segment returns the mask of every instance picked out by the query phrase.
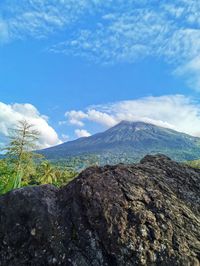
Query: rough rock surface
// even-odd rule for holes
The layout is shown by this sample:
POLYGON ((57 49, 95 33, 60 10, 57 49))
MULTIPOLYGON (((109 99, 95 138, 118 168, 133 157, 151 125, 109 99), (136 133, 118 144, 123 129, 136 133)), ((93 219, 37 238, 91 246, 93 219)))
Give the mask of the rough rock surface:
POLYGON ((0 266, 31 265, 35 266, 46 265, 72 265, 77 266, 124 265, 185 265, 198 266, 200 261, 200 171, 179 164, 162 155, 156 156, 146 156, 138 165, 128 165, 106 166, 101 168, 92 167, 84 171, 78 178, 62 189, 57 189, 51 186, 30 187, 13 191, 0 198, 0 266))

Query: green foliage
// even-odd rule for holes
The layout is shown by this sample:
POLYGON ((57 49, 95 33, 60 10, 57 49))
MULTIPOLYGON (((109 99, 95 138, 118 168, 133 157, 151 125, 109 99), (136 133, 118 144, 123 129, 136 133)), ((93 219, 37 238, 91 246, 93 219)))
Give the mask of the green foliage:
POLYGON ((54 169, 51 164, 47 161, 43 161, 45 162, 42 162, 40 166, 38 168, 38 172, 37 170, 38 176, 38 180, 40 183, 41 184, 52 184, 55 178, 55 174, 54 169))
POLYGON ((191 161, 187 161, 186 164, 193 168, 200 169, 200 160, 195 160, 191 161))
POLYGON ((4 194, 13 189, 20 188, 21 186, 22 173, 20 172, 17 174, 12 167, 9 166, 9 164, 8 160, 0 160, 0 194, 4 194))
POLYGON ((46 184, 52 184, 58 187, 68 184, 72 180, 77 176, 75 161, 71 161, 69 166, 65 163, 59 163, 53 164, 48 161, 44 160, 41 155, 37 154, 32 150, 36 148, 36 144, 39 137, 39 132, 33 129, 33 126, 26 121, 19 121, 18 126, 17 124, 16 128, 10 130, 10 142, 8 146, 3 149, 6 150, 6 159, 0 160, 0 194, 4 194, 14 189, 26 186, 46 184))
POLYGON ((28 122, 24 120, 25 121, 19 121, 17 126, 14 128, 10 129, 10 133, 9 137, 10 141, 9 145, 5 148, 7 157, 14 166, 17 173, 20 172, 24 174, 33 167, 33 159, 41 155, 38 155, 33 152, 32 151, 37 147, 36 144, 39 138, 39 133, 37 130, 33 129, 33 125, 29 124, 28 122))
POLYGON ((85 169, 91 166, 98 166, 100 163, 100 159, 97 155, 93 154, 88 154, 90 155, 84 154, 85 155, 75 156, 65 157, 65 159, 63 159, 55 160, 57 159, 51 160, 52 163, 60 168, 66 168, 67 166, 68 170, 70 170, 80 172, 85 169))
POLYGON ((36 143, 39 137, 39 132, 33 129, 33 125, 30 124, 26 121, 19 121, 16 127, 12 129, 10 129, 10 133, 9 137, 10 141, 7 147, 3 148, 6 152, 6 159, 7 157, 6 164, 2 165, 5 170, 0 172, 0 193, 3 194, 13 189, 19 188, 24 185, 28 185, 29 183, 28 177, 34 173, 34 159, 37 155, 31 151, 36 147, 36 143))
POLYGON ((73 170, 68 169, 67 167, 59 166, 52 165, 50 162, 46 161, 42 161, 42 162, 37 168, 37 180, 39 183, 40 184, 52 184, 59 187, 65 185, 75 178, 77 175, 77 173, 73 170))
POLYGON ((60 187, 64 185, 66 185, 70 182, 77 176, 77 172, 76 172, 73 170, 65 169, 67 170, 61 170, 57 169, 55 172, 55 177, 56 177, 53 183, 55 186, 60 187))
POLYGON ((9 160, 0 160, 0 195, 8 192, 14 189, 26 186, 38 185, 47 184, 51 184, 59 187, 63 186, 67 184, 71 181, 77 176, 77 172, 73 170, 63 166, 56 166, 47 161, 42 160, 32 165, 33 168, 25 173, 23 172, 16 172, 15 169, 9 160))

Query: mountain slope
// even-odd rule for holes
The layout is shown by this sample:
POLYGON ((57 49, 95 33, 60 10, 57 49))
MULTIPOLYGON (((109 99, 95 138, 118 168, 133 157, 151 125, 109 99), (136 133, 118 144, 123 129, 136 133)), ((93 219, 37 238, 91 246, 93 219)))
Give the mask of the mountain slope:
POLYGON ((101 161, 107 163, 113 163, 137 161, 147 154, 163 153, 179 161, 188 160, 192 160, 200 157, 200 139, 192 136, 169 129, 142 122, 132 122, 122 121, 122 122, 102 133, 99 133, 87 138, 81 138, 77 140, 69 142, 47 149, 40 151, 43 154, 49 159, 62 159, 68 156, 77 156, 85 154, 94 154, 98 155, 101 161))

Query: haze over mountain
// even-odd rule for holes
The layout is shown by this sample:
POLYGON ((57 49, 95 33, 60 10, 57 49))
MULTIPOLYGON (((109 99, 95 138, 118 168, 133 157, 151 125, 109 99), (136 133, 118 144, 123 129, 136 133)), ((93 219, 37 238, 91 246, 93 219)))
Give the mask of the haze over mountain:
POLYGON ((123 121, 104 132, 93 135, 93 136, 82 138, 64 143, 63 144, 39 151, 49 159, 62 159, 69 157, 84 155, 91 155, 89 154, 97 155, 99 159, 102 163, 113 163, 139 161, 144 155, 149 154, 163 153, 178 161, 192 160, 200 157, 200 138, 195 137, 166 128, 143 122, 133 122, 123 121))

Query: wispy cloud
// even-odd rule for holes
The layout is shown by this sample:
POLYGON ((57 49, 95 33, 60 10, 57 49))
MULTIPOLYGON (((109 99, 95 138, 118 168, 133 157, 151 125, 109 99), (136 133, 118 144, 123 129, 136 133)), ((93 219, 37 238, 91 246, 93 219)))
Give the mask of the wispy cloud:
POLYGON ((7 41, 9 38, 8 26, 5 21, 4 21, 0 19, 0 44, 3 43, 7 42, 7 41))
POLYGON ((196 75, 200 68, 192 72, 192 67, 187 73, 187 65, 199 58, 200 48, 200 13, 199 2, 196 0, 161 1, 157 0, 153 1, 141 0, 107 0, 109 1, 98 0, 21 0, 19 5, 19 0, 4 0, 0 5, 0 40, 11 39, 9 40, 29 38, 48 38, 54 34, 59 37, 60 42, 50 45, 48 51, 59 53, 70 54, 74 56, 83 57, 92 62, 103 64, 112 64, 124 62, 130 63, 145 57, 152 57, 161 58, 173 66, 174 71, 178 68, 178 72, 189 78, 188 84, 198 90, 200 90, 199 82, 196 75))
POLYGON ((9 33, 11 39, 20 39, 28 37, 41 38, 47 37, 51 34, 56 32, 60 30, 66 30, 67 28, 72 26, 75 22, 80 20, 82 16, 93 8, 95 1, 79 0, 81 1, 71 0, 57 0, 59 1, 51 0, 21 0, 19 5, 19 1, 15 0, 5 0, 1 5, 3 11, 0 11, 0 15, 2 15, 8 26, 9 33))
POLYGON ((168 32, 169 34, 170 23, 162 16, 158 16, 158 14, 152 10, 138 9, 132 11, 118 12, 115 13, 103 14, 97 24, 96 22, 95 28, 87 28, 78 30, 78 31, 73 38, 55 45, 56 46, 51 47, 51 51, 57 52, 59 51, 67 54, 72 53, 77 56, 81 56, 93 61, 104 64, 108 63, 123 62, 132 62, 142 57, 150 55, 153 53, 157 53, 158 45, 165 42, 168 32))
POLYGON ((182 95, 169 95, 165 96, 155 97, 150 97, 142 98, 134 100, 124 101, 108 104, 90 107, 86 110, 68 112, 70 121, 74 115, 78 122, 83 126, 90 122, 103 125, 106 127, 110 127, 118 123, 123 120, 132 121, 142 121, 155 124, 159 126, 166 127, 190 134, 196 136, 200 136, 200 105, 190 98, 186 97, 182 95), (77 113, 81 112, 84 116, 77 118, 77 113))
MULTIPOLYGON (((188 81, 189 86, 193 87, 197 90, 200 90, 200 85, 196 77, 196 71, 188 73, 185 67, 189 62, 194 60, 199 56, 200 50, 200 11, 198 1, 189 1, 179 0, 178 3, 174 1, 155 1, 151 3, 147 1, 141 1, 139 6, 139 1, 129 1, 129 3, 122 2, 114 7, 101 10, 101 14, 95 24, 91 27, 86 26, 76 30, 73 37, 52 46, 49 50, 53 52, 61 52, 65 54, 73 54, 74 56, 83 57, 90 61, 100 64, 112 64, 124 62, 134 62, 145 57, 152 57, 159 58, 172 65, 174 70, 181 67, 185 70, 184 75, 188 81)), ((197 69, 199 74, 200 68, 197 69)))
POLYGON ((102 17, 101 23, 97 24, 95 29, 81 29, 73 39, 58 44, 50 49, 53 51, 59 51, 65 53, 73 53, 78 56, 82 56, 100 63, 132 62, 142 58, 140 57, 152 56, 161 57, 170 62, 176 64, 184 63, 184 61, 193 58, 199 53, 200 47, 200 30, 196 29, 189 25, 182 26, 174 19, 169 19, 167 12, 159 9, 157 11, 148 9, 134 10, 136 11, 128 11, 122 14, 118 13, 109 14, 102 17))
POLYGON ((193 89, 197 91, 200 91, 200 56, 197 56, 195 57, 187 63, 186 63, 183 65, 182 65, 175 70, 174 73, 179 76, 187 76, 187 84, 193 89))

